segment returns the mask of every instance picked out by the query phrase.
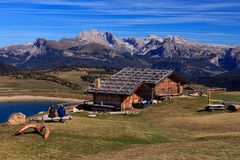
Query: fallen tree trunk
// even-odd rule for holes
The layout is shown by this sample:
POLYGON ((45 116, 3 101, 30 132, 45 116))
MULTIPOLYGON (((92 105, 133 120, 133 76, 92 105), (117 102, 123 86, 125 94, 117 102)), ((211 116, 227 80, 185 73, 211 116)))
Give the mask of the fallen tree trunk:
POLYGON ((31 124, 27 125, 20 129, 15 132, 15 135, 19 135, 23 134, 26 130, 33 129, 34 129, 36 133, 40 134, 44 139, 47 139, 49 136, 50 132, 47 126, 46 127, 43 123, 39 126, 34 124, 31 124), (45 133, 43 136, 41 133, 45 128, 45 133))

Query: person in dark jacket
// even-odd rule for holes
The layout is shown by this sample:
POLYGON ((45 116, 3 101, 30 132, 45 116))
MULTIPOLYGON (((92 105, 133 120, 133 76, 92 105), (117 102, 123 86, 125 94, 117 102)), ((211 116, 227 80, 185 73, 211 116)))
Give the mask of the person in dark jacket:
POLYGON ((56 116, 56 108, 55 110, 54 106, 51 106, 49 109, 49 113, 48 117, 52 118, 52 120, 53 122, 53 118, 57 117, 56 116))
POLYGON ((58 116, 60 117, 60 122, 64 122, 63 118, 66 114, 66 112, 63 106, 64 105, 60 105, 57 112, 58 112, 58 116))

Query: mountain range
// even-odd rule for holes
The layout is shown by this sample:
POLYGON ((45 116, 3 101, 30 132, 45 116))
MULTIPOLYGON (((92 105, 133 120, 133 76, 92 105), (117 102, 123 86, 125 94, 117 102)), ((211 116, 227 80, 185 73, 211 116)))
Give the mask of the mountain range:
POLYGON ((109 32, 102 32, 95 30, 82 32, 74 38, 64 38, 57 41, 53 40, 48 40, 41 38, 36 39, 35 43, 29 43, 22 45, 13 45, 1 48, 0 49, 0 61, 22 69, 39 70, 69 66, 90 67, 113 68, 119 69, 127 66, 132 67, 146 67, 162 69, 173 69, 177 72, 185 77, 205 77, 214 76, 237 71, 240 69, 240 45, 224 45, 204 44, 187 40, 187 39, 177 36, 159 37, 154 35, 150 35, 144 39, 140 38, 132 37, 122 39, 109 32))

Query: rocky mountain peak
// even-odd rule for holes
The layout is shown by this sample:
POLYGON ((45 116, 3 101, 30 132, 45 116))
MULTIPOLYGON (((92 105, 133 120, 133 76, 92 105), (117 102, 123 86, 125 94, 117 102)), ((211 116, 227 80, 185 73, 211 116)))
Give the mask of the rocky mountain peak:
POLYGON ((108 45, 108 43, 105 37, 103 32, 98 31, 94 29, 95 30, 86 31, 82 32, 78 35, 76 39, 77 39, 78 42, 82 42, 83 44, 92 43, 98 43, 102 45, 108 45))
POLYGON ((133 46, 137 48, 139 48, 143 47, 144 43, 145 45, 145 40, 141 39, 142 38, 128 37, 130 38, 124 39, 124 42, 128 43, 128 44, 133 46))
POLYGON ((156 41, 163 42, 164 40, 164 39, 155 35, 148 35, 148 37, 144 40, 149 41, 156 41))
POLYGON ((214 45, 204 44, 188 41, 187 39, 177 36, 170 36, 163 38, 154 35, 150 35, 144 39, 133 37, 123 39, 119 38, 110 32, 101 32, 97 30, 91 30, 89 31, 82 32, 75 38, 64 38, 58 41, 52 40, 48 40, 41 38, 36 39, 33 45, 16 45, 3 48, 0 49, 0 60, 17 66, 20 65, 24 67, 30 67, 34 64, 37 69, 38 62, 46 62, 50 61, 56 65, 60 65, 56 60, 57 59, 61 61, 61 65, 66 65, 64 64, 72 65, 73 59, 76 63, 80 63, 79 59, 87 59, 93 61, 98 61, 102 64, 106 64, 121 59, 121 64, 125 64, 127 63, 132 64, 132 60, 140 58, 146 64, 150 66, 160 60, 170 60, 181 61, 182 59, 186 59, 195 61, 202 60, 206 63, 211 64, 211 68, 217 67, 218 68, 234 69, 239 66, 240 56, 240 49, 239 45, 214 45))
POLYGON ((105 32, 104 35, 105 38, 109 44, 116 45, 118 43, 118 39, 110 32, 105 32))
POLYGON ((182 44, 193 43, 184 38, 179 36, 166 36, 168 37, 164 38, 164 41, 170 43, 175 43, 182 44))
POLYGON ((92 30, 86 31, 81 32, 78 36, 78 38, 89 37, 89 36, 96 37, 102 37, 103 35, 103 33, 97 30, 93 29, 92 30))
POLYGON ((122 39, 118 38, 110 32, 101 32, 97 30, 89 30, 91 31, 82 32, 77 36, 76 41, 83 43, 83 44, 94 43, 100 44, 107 47, 111 48, 115 47, 116 48, 122 47, 123 44, 124 46, 124 41, 122 39))
POLYGON ((37 47, 37 48, 41 48, 42 47, 45 45, 47 40, 46 40, 42 38, 38 38, 38 40, 37 38, 33 45, 37 47))
POLYGON ((32 42, 27 42, 22 45, 31 46, 35 44, 32 42))

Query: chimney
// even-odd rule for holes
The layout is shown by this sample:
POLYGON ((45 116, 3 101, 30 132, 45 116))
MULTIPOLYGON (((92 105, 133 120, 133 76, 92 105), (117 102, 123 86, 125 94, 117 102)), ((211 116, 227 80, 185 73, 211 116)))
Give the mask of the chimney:
POLYGON ((101 81, 99 77, 96 81, 95 87, 96 89, 100 89, 101 87, 101 81))

